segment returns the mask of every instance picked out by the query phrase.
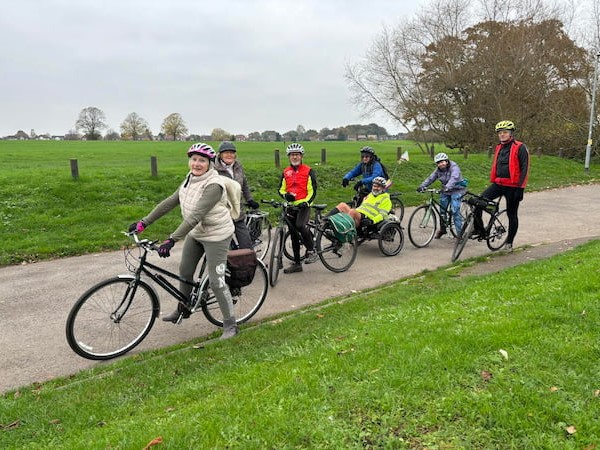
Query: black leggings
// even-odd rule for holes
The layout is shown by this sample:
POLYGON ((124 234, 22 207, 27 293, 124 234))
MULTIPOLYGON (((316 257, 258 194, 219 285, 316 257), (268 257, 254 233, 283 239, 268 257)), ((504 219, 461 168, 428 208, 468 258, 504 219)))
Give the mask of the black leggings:
MULTIPOLYGON (((507 213, 509 223, 508 234, 506 243, 512 244, 517 233, 519 224, 518 217, 518 208, 523 196, 524 188, 509 187, 500 185, 493 183, 481 193, 481 196, 490 200, 494 200, 502 196, 506 197, 507 213)), ((482 211, 477 209, 475 217, 476 218, 475 225, 477 232, 483 229, 482 211)))
POLYGON ((314 250, 313 237, 311 232, 307 225, 310 217, 310 207, 300 207, 288 210, 287 216, 293 226, 290 230, 290 236, 292 245, 294 260, 297 264, 300 262, 300 245, 301 241, 309 252, 314 250))

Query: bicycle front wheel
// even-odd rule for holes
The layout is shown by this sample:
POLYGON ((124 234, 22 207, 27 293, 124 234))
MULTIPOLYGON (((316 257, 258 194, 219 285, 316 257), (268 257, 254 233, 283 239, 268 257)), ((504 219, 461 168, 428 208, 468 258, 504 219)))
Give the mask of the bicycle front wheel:
POLYGON ((426 247, 433 239, 437 230, 438 217, 432 205, 421 205, 414 210, 410 217, 408 225, 408 235, 411 242, 415 247, 420 248, 426 247))
POLYGON ((398 254, 403 247, 404 240, 404 236, 402 228, 398 222, 386 222, 381 228, 379 232, 378 245, 381 252, 386 256, 394 256, 398 254))
MULTIPOLYGON (((239 288, 230 288, 236 320, 238 324, 248 321, 261 307, 267 295, 268 289, 268 279, 266 266, 262 260, 258 260, 258 263, 253 280, 249 285, 239 288)), ((208 321, 220 328, 223 324, 223 316, 220 307, 209 282, 208 277, 205 277, 201 284, 200 288, 201 308, 208 321)))
POLYGON ((506 210, 503 210, 493 216, 493 221, 490 228, 487 240, 487 245, 490 250, 496 251, 502 248, 506 241, 508 236, 508 216, 506 210))
POLYGON ((283 261, 284 229, 281 227, 277 227, 274 233, 273 240, 273 246, 270 257, 268 270, 269 276, 269 282, 272 287, 276 286, 278 279, 279 273, 283 266, 283 261))
POLYGON ((470 238, 473 232, 475 225, 475 217, 473 213, 470 213, 467 217, 466 221, 463 225, 463 229, 460 236, 456 239, 455 244, 452 255, 452 262, 454 262, 458 259, 464 248, 467 242, 470 238))
POLYGON ((128 352, 138 345, 147 335, 151 329, 160 310, 158 298, 152 288, 143 281, 137 281, 132 277, 116 277, 102 282, 92 287, 81 296, 72 308, 67 318, 66 329, 67 342, 74 352, 85 358, 95 360, 106 360, 120 356, 128 352))
MULTIPOLYGON (((450 205, 449 210, 447 217, 450 224, 449 229, 451 234, 455 238, 459 237, 460 231, 456 229, 456 226, 454 220, 454 216, 450 205)), ((463 226, 470 211, 469 205, 465 202, 461 202, 460 213, 462 218, 463 226)))
POLYGON ((316 241, 316 247, 320 260, 327 269, 333 272, 343 272, 349 269, 355 261, 358 247, 356 236, 351 241, 343 243, 337 239, 330 223, 326 223, 318 230, 316 241))

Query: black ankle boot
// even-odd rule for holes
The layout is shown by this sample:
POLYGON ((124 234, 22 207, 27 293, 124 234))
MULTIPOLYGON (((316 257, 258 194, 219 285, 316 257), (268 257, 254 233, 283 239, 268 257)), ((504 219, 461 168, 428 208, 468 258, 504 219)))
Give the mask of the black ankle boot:
POLYGON ((180 321, 180 317, 181 319, 185 319, 189 318, 190 314, 190 311, 180 303, 179 302, 177 309, 178 310, 176 310, 170 314, 162 317, 162 320, 167 322, 171 322, 176 324, 180 321))

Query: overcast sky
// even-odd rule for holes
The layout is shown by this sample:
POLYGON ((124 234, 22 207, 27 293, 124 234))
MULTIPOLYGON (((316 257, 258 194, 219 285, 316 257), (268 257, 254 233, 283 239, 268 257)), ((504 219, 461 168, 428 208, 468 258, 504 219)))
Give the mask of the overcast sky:
POLYGON ((105 0, 3 0, 0 18, 0 137, 20 131, 63 135, 73 128, 81 110, 91 105, 104 111, 109 128, 119 131, 121 122, 133 111, 147 120, 153 133, 158 133, 164 118, 174 112, 181 113, 190 133, 209 134, 213 128, 222 128, 232 133, 272 130, 283 132, 294 129, 300 124, 307 129, 331 128, 354 123, 376 122, 393 132, 401 130, 383 117, 363 118, 350 102, 350 94, 344 78, 345 65, 360 60, 385 25, 394 25, 404 18, 412 17, 425 0, 105 0))

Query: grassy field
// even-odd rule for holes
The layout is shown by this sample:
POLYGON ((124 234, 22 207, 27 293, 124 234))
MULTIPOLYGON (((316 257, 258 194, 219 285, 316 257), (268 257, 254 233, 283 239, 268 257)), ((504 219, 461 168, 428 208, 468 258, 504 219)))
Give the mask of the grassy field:
MULTIPOLYGON (((3 238, 0 266, 119 248, 125 242, 120 232, 132 222, 146 214, 158 202, 177 189, 187 170, 186 151, 190 144, 185 142, 160 142, 0 141, 0 234, 3 238), (157 156, 159 177, 151 177, 150 156, 157 156), (71 178, 70 162, 73 158, 78 161, 79 179, 71 178)), ((307 150, 305 162, 317 169, 319 185, 317 202, 333 205, 352 198, 351 188, 342 189, 340 182, 344 174, 359 161, 359 149, 362 144, 354 142, 312 142, 304 144, 307 150), (327 162, 321 163, 321 148, 327 148, 327 162)), ((413 191, 434 167, 433 162, 412 143, 392 141, 372 144, 391 174, 395 190, 403 191, 405 204, 413 205, 423 200, 413 191), (410 153, 410 163, 396 164, 398 146, 410 153)), ((238 143, 239 156, 245 168, 256 199, 276 198, 280 170, 274 166, 274 148, 281 147, 283 165, 287 162, 283 143, 238 143)), ((533 155, 529 191, 580 183, 597 182, 598 165, 594 163, 589 175, 584 174, 582 162, 533 155)), ((461 154, 448 152, 460 165, 464 174, 470 181, 470 190, 481 191, 487 184, 490 162, 486 154, 474 154, 465 160, 461 154)), ((152 238, 163 238, 179 224, 179 213, 172 213, 151 227, 152 238)))
POLYGON ((199 351, 188 344, 98 365, 94 370, 0 395, 0 449, 141 449, 151 442, 163 442, 155 448, 306 449, 595 449, 600 443, 600 345, 599 338, 600 242, 594 242, 553 259, 525 264, 493 275, 474 277, 460 275, 468 260, 451 269, 425 273, 372 291, 341 298, 241 330, 242 334, 233 340, 208 342, 199 351))

